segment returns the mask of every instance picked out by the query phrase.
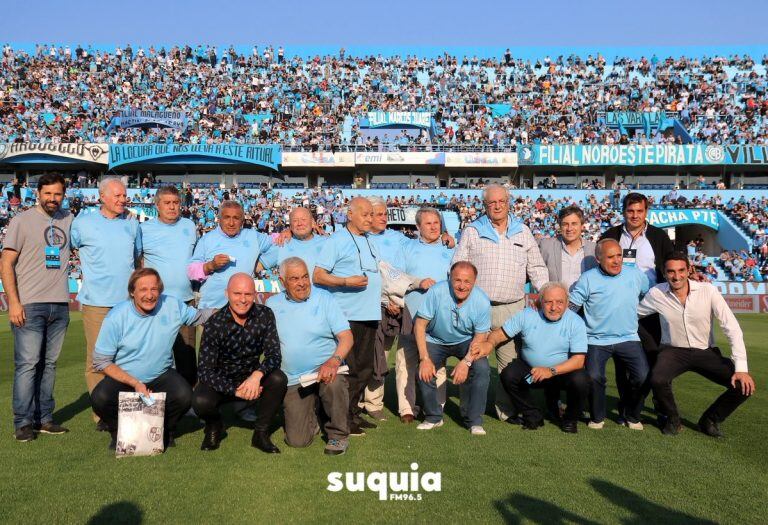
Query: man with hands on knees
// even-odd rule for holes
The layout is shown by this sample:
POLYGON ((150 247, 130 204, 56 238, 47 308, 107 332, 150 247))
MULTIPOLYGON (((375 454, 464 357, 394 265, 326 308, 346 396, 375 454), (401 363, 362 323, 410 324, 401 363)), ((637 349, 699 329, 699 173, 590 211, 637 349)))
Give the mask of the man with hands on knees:
POLYGON ((460 360, 451 374, 454 384, 460 385, 460 406, 463 419, 473 435, 486 435, 481 422, 485 408, 490 377, 490 368, 486 357, 473 357, 469 352, 470 345, 484 341, 491 327, 491 308, 489 299, 475 284, 478 270, 468 261, 459 261, 450 268, 450 281, 443 281, 431 286, 416 314, 414 333, 419 355, 419 383, 423 398, 425 421, 417 426, 417 430, 430 430, 443 425, 443 410, 439 402, 436 381, 436 369, 444 366, 447 357, 455 357, 460 360))
MULTIPOLYGON (((548 399, 558 399, 562 389, 567 390, 567 408, 560 424, 562 431, 569 433, 577 433, 577 422, 589 394, 590 379, 584 367, 588 347, 585 322, 569 308, 568 292, 565 283, 549 282, 542 287, 535 308, 527 308, 511 317, 499 328, 492 331, 485 342, 478 343, 471 348, 471 355, 478 357, 489 355, 496 346, 521 333, 523 340, 521 356, 510 363, 503 371, 500 378, 502 385, 523 417, 522 429, 535 430, 543 425, 543 416, 530 397, 530 388, 544 388, 548 399)), ((552 413, 553 418, 558 418, 558 413, 552 413)))
POLYGON ((255 304, 256 293, 253 278, 246 273, 236 273, 229 280, 226 290, 228 304, 206 322, 201 342, 197 385, 194 391, 192 406, 198 416, 205 422, 204 437, 200 450, 216 450, 224 436, 224 428, 219 408, 223 404, 242 400, 252 405, 258 400, 257 417, 251 442, 252 446, 268 453, 280 453, 279 449, 269 439, 269 426, 284 399, 288 379, 280 369, 281 361, 280 345, 274 315, 268 307, 255 304))

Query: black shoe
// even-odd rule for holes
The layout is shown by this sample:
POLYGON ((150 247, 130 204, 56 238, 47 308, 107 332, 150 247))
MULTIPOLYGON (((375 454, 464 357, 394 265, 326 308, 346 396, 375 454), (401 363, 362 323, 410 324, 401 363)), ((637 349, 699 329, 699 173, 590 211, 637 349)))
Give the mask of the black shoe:
POLYGON ((522 417, 518 415, 514 415, 516 416, 509 417, 506 421, 508 423, 514 425, 524 425, 524 421, 522 417))
POLYGON ((718 438, 722 438, 724 436, 719 427, 717 422, 713 420, 705 413, 701 417, 698 422, 698 426, 703 433, 712 437, 718 438))
POLYGON ((107 424, 104 420, 99 420, 96 424, 96 431, 101 432, 109 432, 109 428, 107 424))
POLYGON ((22 442, 28 442, 37 438, 35 434, 32 425, 26 425, 14 431, 14 436, 17 441, 22 442))
POLYGON ((223 425, 220 421, 215 423, 206 423, 204 431, 204 438, 200 448, 202 450, 215 450, 219 448, 221 440, 226 436, 223 425))
POLYGON ((351 423, 350 426, 349 431, 349 435, 352 436, 363 436, 366 434, 364 430, 356 423, 351 423))
POLYGON ((540 420, 536 421, 523 421, 522 425, 522 429, 525 430, 536 430, 539 428, 544 426, 544 424, 543 420, 540 420))
POLYGON ((574 434, 578 432, 577 422, 575 421, 563 420, 561 424, 561 430, 566 433, 574 433, 574 434))
POLYGON ((365 429, 371 429, 378 428, 376 424, 367 420, 363 418, 358 418, 360 419, 355 421, 360 428, 365 429))
POLYGON ((669 436, 674 436, 678 434, 682 429, 682 424, 678 421, 669 418, 665 418, 666 422, 662 429, 662 434, 669 436))
POLYGON ((164 434, 163 443, 164 441, 164 448, 166 449, 177 446, 176 445, 174 431, 166 431, 164 434))
POLYGON ((114 451, 116 450, 117 440, 117 431, 110 431, 110 433, 111 439, 109 444, 108 447, 109 450, 114 451))
POLYGON ((660 413, 659 413, 657 417, 657 424, 660 429, 665 429, 668 424, 669 424, 670 420, 667 416, 660 413))
POLYGON ((273 454, 280 453, 280 450, 272 442, 269 435, 263 431, 254 431, 251 442, 252 447, 257 448, 263 452, 273 454))
POLYGON ((34 431, 45 434, 57 435, 62 434, 69 432, 69 429, 66 428, 53 422, 49 422, 42 424, 34 424, 34 431))

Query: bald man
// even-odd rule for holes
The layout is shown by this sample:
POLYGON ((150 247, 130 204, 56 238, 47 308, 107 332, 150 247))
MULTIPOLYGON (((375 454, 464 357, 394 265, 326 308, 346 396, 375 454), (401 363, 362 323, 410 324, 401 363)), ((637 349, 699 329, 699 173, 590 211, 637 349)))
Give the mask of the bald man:
POLYGON ((356 197, 350 202, 346 227, 334 233, 325 243, 316 261, 313 282, 331 292, 349 322, 354 340, 352 349, 347 357, 350 408, 349 412, 350 436, 364 435, 364 428, 375 428, 376 424, 366 420, 361 415, 362 410, 359 405, 365 388, 372 378, 374 369, 374 342, 381 315, 381 278, 378 266, 379 254, 376 244, 369 239, 374 213, 372 204, 366 198, 356 197))
POLYGON ((201 342, 197 385, 194 391, 192 405, 196 413, 205 423, 204 439, 200 450, 216 450, 224 436, 224 427, 219 408, 222 404, 240 401, 250 404, 258 403, 257 417, 251 442, 252 446, 268 453, 280 453, 279 449, 270 440, 269 425, 281 405, 287 389, 287 377, 281 370, 281 353, 275 318, 272 310, 265 306, 255 304, 256 293, 253 278, 245 273, 236 273, 229 280, 226 288, 227 304, 206 322, 201 342))
POLYGON ((275 268, 284 261, 292 257, 297 257, 303 260, 307 266, 310 279, 312 279, 316 260, 327 237, 315 234, 315 221, 309 209, 302 207, 295 207, 289 214, 289 230, 290 234, 285 241, 270 247, 260 260, 264 268, 275 268))

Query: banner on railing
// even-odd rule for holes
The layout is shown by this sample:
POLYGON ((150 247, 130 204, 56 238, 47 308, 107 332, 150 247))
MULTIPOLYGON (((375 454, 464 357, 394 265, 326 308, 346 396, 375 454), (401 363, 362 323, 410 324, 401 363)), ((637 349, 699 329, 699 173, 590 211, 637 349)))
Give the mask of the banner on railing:
POLYGON ((652 209, 648 211, 648 223, 659 228, 668 228, 683 225, 693 224, 705 226, 715 230, 719 230, 719 212, 715 210, 699 209, 652 209))
POLYGON ((470 168, 474 167, 483 168, 492 168, 496 167, 503 168, 510 168, 517 167, 518 163, 517 153, 472 152, 462 152, 460 153, 445 153, 445 167, 459 167, 470 168))
POLYGON ((0 163, 50 163, 61 162, 65 159, 69 161, 91 162, 107 165, 109 148, 108 144, 84 143, 61 143, 57 144, 47 143, 0 143, 0 163))
POLYGON ((760 145, 729 145, 724 147, 726 152, 724 163, 742 165, 768 165, 768 146, 760 145))
POLYGON ((427 112, 414 111, 408 112, 392 112, 375 111, 367 113, 367 121, 365 118, 359 125, 364 128, 373 128, 399 126, 410 127, 415 127, 427 129, 431 128, 431 113, 427 112))
POLYGON ((285 168, 296 167, 305 167, 309 168, 324 167, 355 167, 355 154, 351 152, 283 152, 281 165, 285 168))
POLYGON ((441 152, 359 152, 355 154, 355 164, 361 165, 444 165, 445 161, 445 154, 441 152))
POLYGON ((112 118, 109 128, 120 127, 125 128, 139 126, 159 126, 182 130, 187 127, 187 117, 185 112, 181 111, 166 111, 125 109, 119 112, 116 116, 112 118))
POLYGON ((227 162, 235 162, 258 165, 277 170, 281 159, 281 151, 279 145, 233 144, 119 144, 110 146, 110 152, 109 165, 110 169, 127 164, 138 163, 150 163, 154 161, 168 161, 189 162, 189 157, 195 157, 193 161, 202 158, 227 162))
POLYGON ((691 165, 714 165, 723 164, 725 156, 723 146, 696 144, 674 145, 542 145, 535 144, 518 146, 518 161, 521 165, 600 166, 639 166, 672 165, 678 166, 691 165))

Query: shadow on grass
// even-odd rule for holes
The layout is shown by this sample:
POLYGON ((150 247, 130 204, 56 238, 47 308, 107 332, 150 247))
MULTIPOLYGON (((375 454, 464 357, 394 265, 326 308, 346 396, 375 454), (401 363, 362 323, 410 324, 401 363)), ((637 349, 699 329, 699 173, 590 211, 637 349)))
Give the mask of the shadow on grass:
POLYGON ((53 415, 53 420, 59 424, 63 424, 72 419, 82 412, 90 409, 91 405, 90 397, 87 393, 83 393, 78 399, 56 411, 53 415))
POLYGON ((141 524, 143 520, 143 513, 137 505, 128 501, 121 501, 103 507, 87 521, 87 525, 101 525, 112 524, 135 525, 141 524))
POLYGON ((570 523, 590 525, 597 525, 598 522, 593 521, 565 510, 546 501, 518 493, 514 493, 504 500, 495 500, 494 505, 505 523, 518 524, 525 520, 538 524, 555 525, 570 523))

